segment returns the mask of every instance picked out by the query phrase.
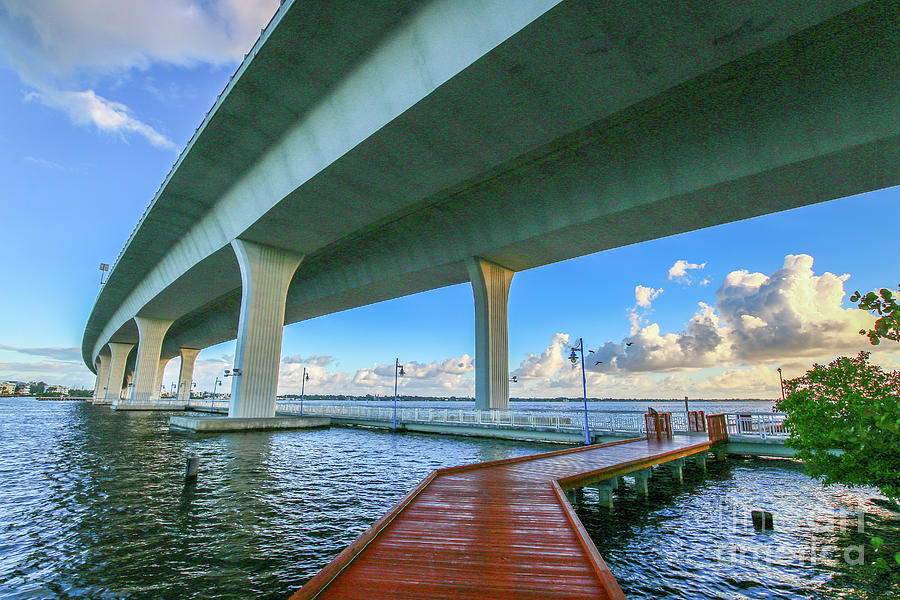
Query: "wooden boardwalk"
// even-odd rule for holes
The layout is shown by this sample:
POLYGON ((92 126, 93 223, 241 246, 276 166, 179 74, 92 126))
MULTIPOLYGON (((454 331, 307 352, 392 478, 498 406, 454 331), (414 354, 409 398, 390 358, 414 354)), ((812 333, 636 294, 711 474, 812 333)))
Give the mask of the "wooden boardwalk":
POLYGON ((704 438, 677 436, 667 441, 631 440, 439 470, 429 476, 395 508, 357 539, 290 599, 403 599, 434 598, 499 599, 552 598, 556 599, 625 598, 617 583, 566 499, 563 491, 708 450, 711 443, 704 438))

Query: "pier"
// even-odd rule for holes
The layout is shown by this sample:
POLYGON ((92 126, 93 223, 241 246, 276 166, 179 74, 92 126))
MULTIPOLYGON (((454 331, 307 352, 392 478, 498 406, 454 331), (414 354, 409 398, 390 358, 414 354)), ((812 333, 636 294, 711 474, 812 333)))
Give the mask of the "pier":
MULTIPOLYGON (((397 430, 409 432, 562 443, 580 443, 584 438, 584 420, 579 412, 528 410, 489 410, 430 407, 402 407, 397 410, 397 430)), ((789 432, 782 426, 787 414, 774 412, 744 412, 721 414, 723 431, 727 433, 727 439, 721 450, 731 455, 785 458, 793 457, 797 451, 785 445, 789 432)), ((393 429, 393 413, 392 408, 351 404, 307 404, 302 410, 296 401, 278 400, 276 414, 280 418, 328 419, 331 426, 393 429)), ((638 411, 593 412, 589 412, 589 430, 593 444, 645 437, 647 433, 645 414, 638 411)), ((696 426, 696 416, 704 416, 702 411, 668 413, 672 433, 703 439, 707 434, 696 426)), ((225 400, 191 399, 187 405, 175 408, 227 416, 229 402, 225 400)), ((200 428, 191 423, 201 421, 195 417, 171 416, 170 427, 177 430, 200 431, 223 431, 213 426, 200 428)), ((267 428, 264 422, 259 428, 267 428)))
POLYGON ((625 440, 537 455, 436 470, 394 508, 356 540, 292 596, 291 600, 338 598, 545 598, 600 599, 625 597, 575 513, 566 495, 591 484, 610 487, 622 475, 637 474, 636 480, 645 483, 648 468, 670 462, 680 467, 688 456, 705 464, 706 453, 724 436, 724 418, 720 427, 714 428, 710 439, 678 435, 625 440))

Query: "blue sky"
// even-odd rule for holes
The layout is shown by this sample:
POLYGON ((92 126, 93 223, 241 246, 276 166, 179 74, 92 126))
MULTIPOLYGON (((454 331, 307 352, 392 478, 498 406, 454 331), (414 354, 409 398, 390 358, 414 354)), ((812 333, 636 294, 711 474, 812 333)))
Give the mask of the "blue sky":
MULTIPOLYGON (((112 263, 177 156, 278 4, 274 2, 219 1, 193 5, 186 0, 98 2, 80 10, 64 0, 0 0, 0 212, 4 229, 4 291, 0 297, 0 378, 89 385, 93 377, 80 362, 81 333, 99 286, 99 262, 112 263)), ((582 335, 589 349, 605 346, 605 361, 589 374, 590 395, 630 397, 773 397, 778 393, 776 367, 796 376, 809 364, 868 347, 855 331, 867 316, 850 308, 849 292, 896 285, 900 279, 900 246, 880 223, 897 211, 900 190, 894 188, 609 251, 517 274, 513 279, 509 307, 510 369, 521 379, 511 393, 526 396, 578 395, 581 379, 563 359, 567 345, 582 335), (689 266, 680 277, 674 269, 678 260, 689 266), (626 337, 635 344, 617 348, 626 337)), ((410 393, 463 396, 472 394, 473 306, 469 286, 456 286, 291 325, 285 329, 281 392, 297 391, 303 366, 311 371, 310 392, 387 393, 394 356, 409 364, 403 386, 410 393)), ((198 385, 206 388, 227 365, 234 343, 203 350, 197 368, 198 385)), ((892 369, 900 365, 898 346, 884 344, 874 358, 892 369)), ((177 359, 167 368, 166 385, 177 377, 177 359)))

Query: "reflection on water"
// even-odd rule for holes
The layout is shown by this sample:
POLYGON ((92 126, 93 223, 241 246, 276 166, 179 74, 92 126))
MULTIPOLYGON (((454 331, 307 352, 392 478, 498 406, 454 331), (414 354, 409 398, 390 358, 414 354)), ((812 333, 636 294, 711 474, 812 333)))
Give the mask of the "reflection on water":
MULTIPOLYGON (((202 436, 172 434, 167 427, 167 415, 156 413, 117 413, 83 404, 0 399, 0 598, 286 598, 437 467, 524 455, 559 447, 551 445, 348 429, 242 433, 202 436), (185 460, 192 453, 201 459, 197 483, 184 485, 185 460)), ((821 488, 788 462, 734 462, 711 467, 709 477, 690 477, 682 488, 657 476, 649 503, 624 492, 611 516, 588 503, 579 512, 630 598, 854 598, 868 585, 835 558, 853 538, 800 525, 820 507, 844 506, 862 498, 872 518, 888 518, 889 513, 869 503, 870 492, 821 488), (815 540, 818 548, 834 546, 816 566, 777 557, 763 565, 731 561, 774 546, 791 552, 810 547, 815 540), (761 536, 748 528, 750 507, 774 512, 777 532, 761 536)), ((831 523, 854 515, 843 508, 824 517, 831 523)))

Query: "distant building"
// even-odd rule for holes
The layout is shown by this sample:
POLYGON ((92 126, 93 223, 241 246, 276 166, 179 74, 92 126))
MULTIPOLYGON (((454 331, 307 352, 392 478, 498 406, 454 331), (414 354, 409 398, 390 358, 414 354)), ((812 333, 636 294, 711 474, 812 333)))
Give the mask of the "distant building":
POLYGON ((69 393, 69 389, 67 386, 57 385, 52 385, 46 387, 44 391, 45 394, 59 394, 66 395, 69 393))
POLYGON ((16 395, 21 396, 31 396, 30 385, 28 384, 19 384, 15 391, 16 395))
POLYGON ((16 390, 16 384, 12 382, 0 382, 0 396, 11 396, 15 394, 16 390))

